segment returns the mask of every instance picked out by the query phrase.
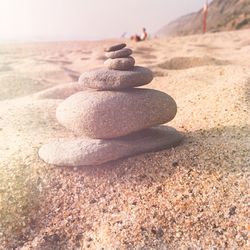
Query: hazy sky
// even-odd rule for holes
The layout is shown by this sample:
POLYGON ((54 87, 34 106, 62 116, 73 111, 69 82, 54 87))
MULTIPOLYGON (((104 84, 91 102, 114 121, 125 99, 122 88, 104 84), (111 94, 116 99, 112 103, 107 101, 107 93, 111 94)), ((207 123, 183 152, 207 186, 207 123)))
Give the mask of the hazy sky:
POLYGON ((100 39, 105 38, 120 37, 123 32, 127 32, 127 37, 137 32, 140 33, 142 27, 146 27, 149 33, 154 33, 165 24, 179 16, 198 10, 203 6, 204 0, 0 0, 0 39, 11 39, 54 40, 77 39, 100 39))

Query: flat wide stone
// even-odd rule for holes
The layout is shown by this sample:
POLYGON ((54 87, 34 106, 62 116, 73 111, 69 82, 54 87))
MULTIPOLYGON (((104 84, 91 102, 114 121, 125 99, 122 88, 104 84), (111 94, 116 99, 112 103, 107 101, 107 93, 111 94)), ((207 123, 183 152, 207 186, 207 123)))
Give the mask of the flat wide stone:
POLYGON ((104 63, 109 69, 120 70, 128 70, 132 69, 135 63, 135 59, 132 57, 126 57, 128 58, 123 58, 109 59, 104 62, 104 63))
POLYGON ((160 126, 158 127, 145 130, 127 136, 114 139, 105 140, 80 138, 66 139, 58 139, 41 147, 39 151, 39 155, 41 159, 50 164, 61 166, 70 166, 68 167, 82 166, 99 165, 107 162, 134 155, 146 152, 161 150, 175 146, 182 140, 183 136, 173 128, 166 126, 160 126))
POLYGON ((116 90, 135 87, 145 85, 151 82, 153 78, 153 72, 146 68, 138 66, 134 66, 131 70, 127 71, 117 70, 112 70, 104 68, 90 71, 84 73, 80 76, 79 80, 79 84, 83 89, 88 88, 96 89, 101 90, 116 90))
POLYGON ((57 119, 63 126, 79 135, 100 139, 113 138, 126 135, 138 131, 168 122, 175 117, 177 110, 176 104, 172 97, 163 92, 155 90, 138 88, 138 89, 135 88, 124 91, 85 91, 76 93, 65 100, 59 105, 56 111, 56 115, 57 119))

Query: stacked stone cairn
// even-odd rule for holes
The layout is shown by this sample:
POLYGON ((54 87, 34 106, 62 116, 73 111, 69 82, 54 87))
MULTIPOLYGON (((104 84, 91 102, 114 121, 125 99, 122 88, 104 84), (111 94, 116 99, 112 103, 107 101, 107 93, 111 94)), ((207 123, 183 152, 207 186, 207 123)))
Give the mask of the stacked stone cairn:
POLYGON ((42 159, 47 163, 61 166, 74 166, 99 165, 103 163, 145 152, 154 151, 172 147, 178 144, 182 140, 182 135, 173 128, 166 126, 157 126, 171 121, 175 117, 177 110, 176 104, 172 97, 160 91, 149 89, 134 87, 145 85, 151 82, 153 78, 153 74, 149 69, 138 66, 134 66, 135 62, 132 56, 132 50, 126 47, 126 44, 118 44, 106 49, 105 55, 108 58, 104 63, 106 67, 83 73, 79 79, 79 89, 83 90, 72 95, 63 101, 58 107, 56 111, 56 116, 59 123, 75 133, 72 138, 57 139, 41 147, 39 154, 42 159))

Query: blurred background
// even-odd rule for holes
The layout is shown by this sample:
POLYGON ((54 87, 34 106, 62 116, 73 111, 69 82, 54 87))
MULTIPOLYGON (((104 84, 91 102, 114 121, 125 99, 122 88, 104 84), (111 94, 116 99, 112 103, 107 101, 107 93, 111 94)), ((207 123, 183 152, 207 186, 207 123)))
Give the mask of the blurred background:
POLYGON ((105 1, 99 0, 21 0, 0 0, 0 41, 43 41, 66 40, 90 40, 111 38, 128 37, 135 33, 140 32, 142 27, 146 27, 151 37, 165 35, 182 35, 202 32, 202 21, 203 7, 207 2, 208 8, 207 25, 208 31, 216 32, 214 31, 248 28, 250 27, 250 0, 216 0, 212 1, 198 0, 171 0, 167 1, 163 0, 129 0, 125 1, 115 0, 109 0, 105 1))

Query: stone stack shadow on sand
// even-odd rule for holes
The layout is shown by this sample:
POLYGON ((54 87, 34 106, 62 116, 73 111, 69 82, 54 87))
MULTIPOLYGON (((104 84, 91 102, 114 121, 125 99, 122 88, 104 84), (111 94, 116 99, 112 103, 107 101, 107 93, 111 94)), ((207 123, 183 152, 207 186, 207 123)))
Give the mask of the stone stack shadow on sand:
POLYGON ((136 88, 134 87, 146 85, 151 82, 153 78, 153 74, 149 69, 142 67, 134 66, 135 62, 132 56, 132 50, 126 47, 126 44, 118 44, 106 49, 105 55, 108 59, 104 63, 107 68, 103 68, 83 73, 79 79, 79 90, 84 90, 70 96, 59 105, 56 112, 56 117, 59 123, 76 134, 78 138, 59 139, 44 145, 39 151, 39 155, 46 163, 62 166, 73 166, 96 165, 144 152, 154 151, 175 146, 181 141, 182 135, 173 128, 166 126, 157 126, 170 121, 175 117, 177 110, 176 104, 172 97, 160 91, 150 89, 136 88))

